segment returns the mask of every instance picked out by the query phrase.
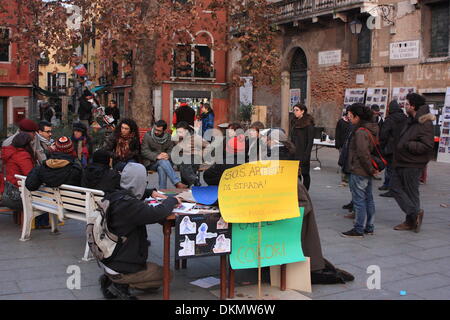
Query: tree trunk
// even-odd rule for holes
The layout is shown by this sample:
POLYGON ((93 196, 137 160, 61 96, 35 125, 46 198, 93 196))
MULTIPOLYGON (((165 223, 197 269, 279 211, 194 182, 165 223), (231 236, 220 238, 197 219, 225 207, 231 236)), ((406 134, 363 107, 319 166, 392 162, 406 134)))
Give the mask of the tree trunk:
MULTIPOLYGON (((156 46, 158 38, 157 34, 150 34, 148 38, 140 41, 134 55, 134 59, 132 75, 133 83, 131 93, 131 117, 136 121, 139 128, 150 128, 154 121, 154 114, 153 91, 155 79, 156 46)), ((157 13, 158 2, 154 0, 147 0, 143 2, 142 15, 145 19, 151 19, 153 15, 157 13)))
POLYGON ((137 123, 140 128, 148 128, 153 124, 154 120, 153 92, 154 82, 154 69, 156 57, 156 43, 155 39, 149 39, 146 41, 142 41, 137 49, 135 62, 133 68, 133 80, 131 102, 131 116, 137 123))

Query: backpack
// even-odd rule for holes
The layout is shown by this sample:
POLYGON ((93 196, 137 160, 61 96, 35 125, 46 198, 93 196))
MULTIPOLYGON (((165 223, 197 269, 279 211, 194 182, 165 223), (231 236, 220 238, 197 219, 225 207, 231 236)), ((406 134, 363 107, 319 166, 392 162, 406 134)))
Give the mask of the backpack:
POLYGON ((380 152, 379 142, 375 140, 375 139, 370 131, 365 128, 360 128, 357 130, 363 130, 367 132, 374 146, 374 148, 371 154, 371 161, 374 169, 378 170, 376 171, 381 171, 385 169, 387 165, 387 162, 382 155, 381 150, 380 152))
POLYGON ((127 241, 127 237, 120 237, 116 235, 109 231, 107 224, 107 219, 108 211, 110 204, 109 200, 104 199, 101 201, 96 203, 98 208, 99 214, 89 222, 86 228, 87 242, 91 252, 96 259, 100 261, 111 257, 117 245, 123 243, 127 241))

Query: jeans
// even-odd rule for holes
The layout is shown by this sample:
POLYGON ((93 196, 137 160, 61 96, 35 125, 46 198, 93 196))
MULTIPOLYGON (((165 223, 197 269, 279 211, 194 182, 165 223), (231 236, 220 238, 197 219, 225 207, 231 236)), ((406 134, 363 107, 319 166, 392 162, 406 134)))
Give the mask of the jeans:
POLYGON ((420 210, 419 180, 422 173, 423 168, 400 168, 396 167, 393 171, 390 187, 396 201, 401 209, 406 215, 406 221, 415 221, 416 217, 420 210))
POLYGON ((172 163, 168 160, 157 160, 157 162, 151 165, 146 169, 156 171, 158 172, 159 182, 159 188, 162 189, 167 189, 167 178, 169 178, 174 185, 180 182, 181 182, 181 180, 176 174, 172 166, 172 163))
POLYGON ((374 203, 372 191, 372 177, 367 177, 351 174, 350 177, 350 189, 352 194, 352 198, 354 210, 356 216, 356 220, 354 228, 357 232, 362 234, 364 231, 369 232, 373 232, 374 230, 375 205, 374 203))

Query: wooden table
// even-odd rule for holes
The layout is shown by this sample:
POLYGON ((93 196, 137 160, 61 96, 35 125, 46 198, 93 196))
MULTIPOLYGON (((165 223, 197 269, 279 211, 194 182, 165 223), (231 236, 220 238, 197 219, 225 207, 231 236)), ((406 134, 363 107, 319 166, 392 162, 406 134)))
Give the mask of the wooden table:
MULTIPOLYGON (((170 238, 173 226, 175 228, 176 215, 172 214, 166 218, 162 224, 164 237, 163 264, 163 300, 169 300, 170 298, 170 238)), ((227 285, 226 286, 227 279, 227 255, 220 255, 220 299, 226 299, 227 291, 226 293, 227 285)), ((183 189, 171 189, 169 190, 161 190, 164 192, 175 192, 180 193, 187 190, 183 189)), ((184 269, 186 266, 186 259, 182 259, 184 269)), ((178 265, 178 261, 176 261, 176 266, 178 265)), ((177 267, 174 269, 178 269, 177 267)))
MULTIPOLYGON (((170 238, 173 226, 175 228, 176 215, 173 214, 169 216, 162 222, 164 238, 163 267, 163 300, 170 300, 170 238)), ((227 259, 230 255, 220 255, 220 299, 223 300, 227 298, 234 298, 235 278, 235 272, 231 267, 227 259), (227 267, 229 267, 228 288, 228 296, 227 293, 227 267)), ((281 265, 280 272, 281 272, 280 283, 280 291, 286 291, 286 265, 281 265)), ((161 190, 164 192, 176 192, 180 193, 187 190, 183 189, 171 189, 169 190, 161 190)), ((175 260, 175 270, 179 269, 179 261, 175 260)), ((186 259, 182 259, 183 268, 187 267, 186 259)))

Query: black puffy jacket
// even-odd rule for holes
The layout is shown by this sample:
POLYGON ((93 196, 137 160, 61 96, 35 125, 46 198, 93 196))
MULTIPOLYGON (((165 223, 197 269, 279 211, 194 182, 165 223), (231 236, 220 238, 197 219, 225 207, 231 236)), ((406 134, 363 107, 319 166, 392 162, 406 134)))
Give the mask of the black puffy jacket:
POLYGON ((33 191, 37 190, 43 184, 49 187, 58 187, 63 184, 78 186, 80 186, 80 184, 82 173, 82 168, 80 162, 73 159, 75 158, 70 155, 62 153, 53 153, 48 160, 44 161, 44 163, 32 169, 32 170, 28 175, 25 183, 28 190, 33 191))
POLYGON ((120 189, 120 175, 116 170, 110 169, 107 165, 96 163, 89 164, 84 170, 81 181, 81 186, 87 188, 101 190, 106 193, 115 191, 120 189))
POLYGON ((394 159, 393 166, 397 167, 424 168, 431 159, 433 154, 434 144, 434 132, 433 121, 435 120, 435 116, 431 113, 427 105, 423 105, 418 110, 414 118, 409 117, 405 127, 400 134, 399 140, 394 153, 394 159))
POLYGON ((401 133, 407 121, 407 117, 396 101, 393 101, 389 106, 389 114, 382 125, 379 137, 381 150, 383 154, 386 158, 392 158, 394 151, 401 133))
POLYGON ((109 230, 114 234, 120 237, 124 236, 128 239, 123 243, 118 244, 110 257, 101 262, 116 272, 126 274, 139 272, 146 269, 149 243, 147 239, 147 232, 146 225, 156 223, 171 215, 173 209, 178 202, 175 198, 171 197, 163 201, 163 203, 155 207, 150 206, 146 203, 133 197, 127 190, 121 190, 106 195, 105 198, 111 202, 107 211, 107 221, 109 230))

